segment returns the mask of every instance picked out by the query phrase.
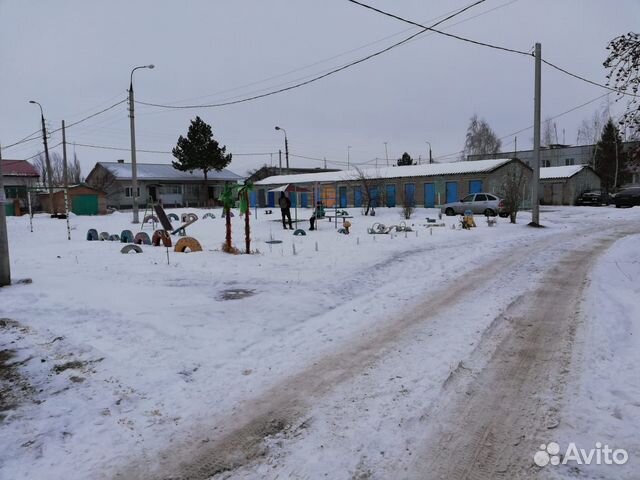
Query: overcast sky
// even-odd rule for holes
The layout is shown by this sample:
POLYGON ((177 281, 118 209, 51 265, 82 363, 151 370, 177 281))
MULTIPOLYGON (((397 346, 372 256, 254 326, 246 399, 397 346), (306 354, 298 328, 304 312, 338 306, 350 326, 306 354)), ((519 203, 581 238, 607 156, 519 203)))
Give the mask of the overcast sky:
MULTIPOLYGON (((286 86, 370 54, 419 30, 414 27, 343 0, 192 0, 185 2, 155 0, 59 1, 0 0, 0 106, 0 143, 8 146, 40 128, 40 111, 29 100, 41 102, 49 129, 58 129, 62 118, 71 123, 126 98, 132 67, 154 63, 155 70, 137 70, 134 79, 135 100, 167 104, 203 104, 242 98, 286 86)), ((213 126, 214 136, 235 155, 230 168, 238 173, 271 161, 269 153, 284 149, 282 132, 274 131, 275 124, 284 127, 288 134, 292 166, 322 166, 322 162, 300 159, 294 155, 328 159, 328 166, 341 167, 350 152, 351 163, 385 161, 385 141, 389 158, 395 160, 406 150, 415 158, 428 156, 428 140, 436 158, 461 151, 470 117, 477 112, 502 137, 533 124, 534 59, 469 44, 427 32, 413 41, 376 58, 302 88, 239 105, 216 108, 169 110, 136 105, 137 149, 169 151, 197 114, 213 126), (257 157, 239 154, 266 153, 257 157)), ((606 45, 613 37, 637 29, 640 12, 639 0, 488 0, 438 27, 469 38, 529 51, 540 41, 544 58, 572 72, 604 84, 606 45)), ((67 142, 129 149, 130 141, 127 107, 126 103, 68 130, 67 142)), ((607 92, 544 66, 542 117, 555 115, 601 96, 607 92)), ((471 0, 418 0, 386 1, 363 2, 425 24, 470 4, 471 0)), ((578 123, 606 104, 606 97, 557 119, 559 142, 575 143, 578 123)), ((75 146, 85 176, 97 161, 130 160, 130 152, 75 146)), ((4 159, 28 158, 43 148, 37 139, 1 152, 4 159)), ((171 154, 138 153, 139 163, 169 163, 171 154)), ((518 134, 518 148, 531 148, 531 130, 518 134)), ((613 93, 610 97, 612 115, 621 111, 613 93)), ((504 150, 514 149, 511 135, 503 141, 504 150)), ((49 145, 60 143, 60 133, 52 134, 49 145)))

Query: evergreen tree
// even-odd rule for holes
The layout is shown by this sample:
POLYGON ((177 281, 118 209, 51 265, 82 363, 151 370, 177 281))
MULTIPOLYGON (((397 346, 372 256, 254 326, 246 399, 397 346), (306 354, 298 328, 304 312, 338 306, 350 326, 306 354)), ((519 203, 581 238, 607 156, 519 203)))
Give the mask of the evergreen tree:
POLYGON ((400 166, 413 165, 413 161, 410 155, 406 152, 404 152, 401 158, 397 160, 397 165, 400 166))
POLYGON ((608 192, 624 182, 626 174, 625 169, 626 157, 623 150, 623 144, 621 139, 619 130, 615 125, 611 118, 605 125, 602 132, 601 138, 596 147, 595 162, 595 170, 601 178, 602 188, 608 192))
POLYGON ((232 153, 226 154, 226 146, 220 147, 219 143, 213 137, 212 128, 198 116, 192 120, 188 130, 187 137, 180 136, 175 147, 173 148, 172 153, 177 160, 171 163, 176 170, 193 172, 195 170, 201 170, 204 175, 203 201, 206 205, 207 195, 208 172, 212 170, 220 171, 230 164, 232 157, 232 153))

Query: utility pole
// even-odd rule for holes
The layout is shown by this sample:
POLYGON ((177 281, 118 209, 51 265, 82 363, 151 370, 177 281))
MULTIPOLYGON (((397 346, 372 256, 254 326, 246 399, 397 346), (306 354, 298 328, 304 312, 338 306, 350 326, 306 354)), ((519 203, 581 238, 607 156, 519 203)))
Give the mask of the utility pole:
POLYGON ((429 141, 425 141, 429 146, 429 164, 431 164, 433 163, 432 154, 432 147, 430 142, 429 141))
POLYGON ((285 131, 285 149, 286 167, 288 171, 289 169, 289 156, 288 141, 287 136, 285 131))
POLYGON ((43 140, 47 173, 48 180, 49 200, 50 207, 52 216, 53 215, 57 214, 54 207, 53 196, 53 185, 52 170, 49 155, 45 121, 43 111, 42 105, 40 103, 30 99, 29 103, 35 104, 39 106, 41 113, 41 124, 43 140))
POLYGON ((535 43, 535 83, 534 106, 534 147, 532 165, 533 171, 531 192, 532 196, 531 200, 532 206, 532 219, 531 226, 540 226, 539 209, 539 189, 540 167, 540 143, 541 99, 541 43, 535 43))
POLYGON ((347 148, 347 170, 351 169, 350 168, 350 149, 353 147, 349 146, 347 148))
POLYGON ((2 164, 1 147, 0 149, 0 287, 12 284, 11 283, 9 253, 8 238, 7 233, 5 205, 6 201, 2 169, 2 164))
POLYGON ((279 174, 282 175, 282 151, 283 150, 279 149, 279 174))
POLYGON ((388 154, 387 145, 388 142, 384 142, 385 147, 385 151, 386 165, 389 166, 388 154))
POLYGON ((327 161, 325 156, 324 158, 324 168, 326 171, 327 167, 327 161))
POLYGON ((65 215, 66 219, 67 228, 68 240, 71 240, 70 229, 69 211, 68 192, 68 165, 67 158, 66 139, 65 122, 63 119, 62 122, 63 161, 64 200, 65 215))

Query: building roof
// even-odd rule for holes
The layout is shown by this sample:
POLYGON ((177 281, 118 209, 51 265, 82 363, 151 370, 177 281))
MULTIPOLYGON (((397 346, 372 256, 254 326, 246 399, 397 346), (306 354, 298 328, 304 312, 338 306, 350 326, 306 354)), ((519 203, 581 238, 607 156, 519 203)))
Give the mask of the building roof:
POLYGON ((2 160, 2 172, 3 176, 9 176, 32 177, 38 178, 40 176, 36 168, 27 161, 25 160, 2 160))
MULTIPOLYGON (((171 164, 155 164, 137 163, 137 179, 148 181, 195 181, 204 181, 204 176, 202 172, 196 170, 192 172, 176 170, 171 164)), ((131 163, 105 162, 98 162, 98 164, 107 169, 118 180, 127 180, 131 179, 131 163)), ((226 169, 219 171, 209 171, 207 176, 208 180, 235 181, 241 180, 244 178, 226 169)))
MULTIPOLYGON (((501 159, 425 164, 408 166, 401 166, 363 169, 361 170, 367 177, 388 179, 410 177, 421 177, 479 173, 488 173, 512 161, 511 158, 501 159)), ((278 184, 346 181, 357 180, 359 174, 357 170, 340 170, 342 171, 303 174, 297 175, 288 175, 272 176, 256 182, 256 185, 274 185, 278 184)))
POLYGON ((586 165, 569 165, 571 166, 548 167, 540 168, 540 180, 557 179, 566 179, 571 177, 575 175, 581 171, 586 168, 591 168, 586 165))

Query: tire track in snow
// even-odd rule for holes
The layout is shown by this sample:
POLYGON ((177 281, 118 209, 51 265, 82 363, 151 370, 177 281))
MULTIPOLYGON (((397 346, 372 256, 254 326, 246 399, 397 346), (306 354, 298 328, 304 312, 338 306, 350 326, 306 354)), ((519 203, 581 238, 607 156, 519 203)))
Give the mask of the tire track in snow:
MULTIPOLYGON (((263 443, 265 437, 287 429, 304 415, 317 398, 331 391, 335 386, 347 381, 371 364, 384 357, 388 350, 413 326, 441 313, 457 302, 462 293, 477 288, 478 275, 485 279, 495 278, 523 261, 517 253, 520 247, 516 245, 498 256, 486 258, 483 264, 467 272, 459 279, 452 279, 443 287, 431 293, 428 298, 407 314, 394 318, 376 327, 365 336, 345 345, 334 353, 326 356, 280 382, 257 397, 238 406, 222 426, 202 426, 198 432, 192 432, 190 440, 167 449, 153 466, 146 464, 131 465, 115 477, 130 479, 203 480, 223 472, 227 472, 256 460, 265 454, 263 443)), ((535 241, 528 253, 532 255, 553 247, 562 239, 568 239, 577 234, 598 233, 601 227, 611 224, 603 221, 601 225, 595 225, 569 232, 560 232, 535 241)), ((483 434, 477 433, 478 438, 486 440, 491 433, 483 434)), ((491 282, 487 282, 482 289, 491 291, 491 282)))

